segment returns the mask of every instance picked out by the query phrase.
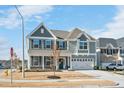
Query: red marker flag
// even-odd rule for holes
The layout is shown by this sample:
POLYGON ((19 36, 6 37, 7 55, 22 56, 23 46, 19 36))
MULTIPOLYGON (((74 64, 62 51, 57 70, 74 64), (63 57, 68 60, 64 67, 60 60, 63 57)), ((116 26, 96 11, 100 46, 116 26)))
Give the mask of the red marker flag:
POLYGON ((11 59, 13 57, 14 51, 13 53, 13 48, 11 47, 10 51, 11 59))

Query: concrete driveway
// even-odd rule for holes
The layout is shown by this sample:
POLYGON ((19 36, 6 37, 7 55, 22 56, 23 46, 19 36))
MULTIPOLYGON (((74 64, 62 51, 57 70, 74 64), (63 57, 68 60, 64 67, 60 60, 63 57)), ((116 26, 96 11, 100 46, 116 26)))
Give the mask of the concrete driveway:
POLYGON ((105 71, 95 70, 78 70, 80 71, 76 71, 79 72, 91 75, 96 77, 96 79, 102 79, 111 80, 117 83, 118 83, 118 85, 114 87, 124 88, 124 76, 123 75, 119 75, 112 72, 105 71))

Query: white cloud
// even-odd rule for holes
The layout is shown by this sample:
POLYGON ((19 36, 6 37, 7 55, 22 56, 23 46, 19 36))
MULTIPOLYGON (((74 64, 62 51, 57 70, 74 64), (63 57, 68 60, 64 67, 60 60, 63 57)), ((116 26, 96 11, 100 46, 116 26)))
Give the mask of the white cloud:
POLYGON ((93 34, 97 37, 106 37, 115 38, 119 38, 124 37, 124 6, 116 6, 117 10, 116 16, 112 18, 114 19, 113 20, 105 25, 105 30, 104 28, 102 29, 98 29, 94 31, 91 32, 93 32, 97 31, 97 33, 93 34))
MULTIPOLYGON (((40 19, 43 17, 41 15, 45 13, 50 12, 53 8, 53 6, 46 6, 48 5, 42 6, 30 6, 26 5, 28 6, 18 6, 18 8, 24 17, 25 21, 26 22, 31 19, 34 18, 37 20, 39 20, 39 18, 37 18, 40 14, 40 19)), ((13 28, 18 27, 20 23, 20 18, 19 20, 20 17, 18 13, 15 8, 10 8, 12 9, 8 9, 8 10, 3 12, 3 10, 0 10, 0 13, 7 16, 2 17, 0 17, 0 26, 6 28, 13 28)))
POLYGON ((6 38, 2 37, 0 37, 0 46, 2 46, 6 44, 7 41, 8 43, 8 40, 6 38))

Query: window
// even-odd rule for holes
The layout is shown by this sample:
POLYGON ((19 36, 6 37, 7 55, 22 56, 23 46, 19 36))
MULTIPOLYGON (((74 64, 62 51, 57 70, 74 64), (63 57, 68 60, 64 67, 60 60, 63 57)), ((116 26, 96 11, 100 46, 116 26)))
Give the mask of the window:
POLYGON ((87 59, 84 60, 87 61, 87 59))
POLYGON ((39 48, 39 40, 38 39, 34 39, 33 42, 33 48, 39 48))
POLYGON ((39 57, 37 56, 33 56, 32 59, 32 66, 39 66, 39 57))
POLYGON ((45 68, 51 68, 51 66, 53 63, 53 59, 49 56, 45 56, 44 58, 44 62, 45 68))
POLYGON ((73 60, 76 61, 76 59, 73 60))
POLYGON ((113 49, 113 54, 117 54, 118 53, 118 49, 113 49))
POLYGON ((76 60, 79 61, 79 59, 76 60))
POLYGON ((79 48, 80 49, 87 49, 87 42, 80 41, 79 48))
POLYGON ((112 49, 107 49, 107 55, 112 55, 112 49))
POLYGON ((41 29, 41 34, 45 33, 44 32, 44 29, 42 27, 41 29))
POLYGON ((59 41, 59 49, 63 49, 64 47, 64 41, 59 41))
POLYGON ((124 54, 124 49, 120 49, 120 54, 124 54))
POLYGON ((106 49, 101 49, 101 53, 103 54, 106 53, 106 49))
POLYGON ((45 48, 51 48, 51 40, 45 40, 45 48))

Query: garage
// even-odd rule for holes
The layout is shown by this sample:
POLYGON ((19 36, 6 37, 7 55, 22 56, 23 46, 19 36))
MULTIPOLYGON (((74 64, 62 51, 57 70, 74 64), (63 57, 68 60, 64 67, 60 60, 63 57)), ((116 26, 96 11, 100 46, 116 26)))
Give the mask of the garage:
POLYGON ((92 58, 75 58, 71 60, 72 62, 72 69, 75 70, 89 70, 93 69, 94 65, 94 59, 92 58))

